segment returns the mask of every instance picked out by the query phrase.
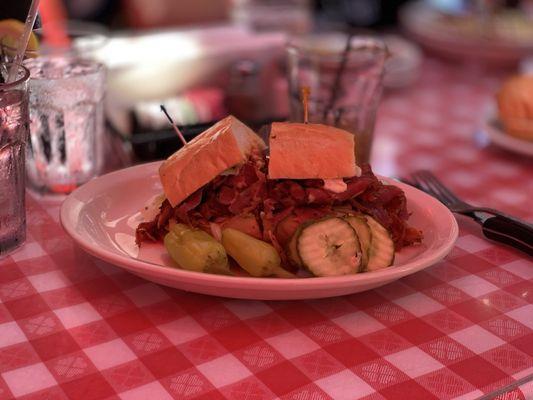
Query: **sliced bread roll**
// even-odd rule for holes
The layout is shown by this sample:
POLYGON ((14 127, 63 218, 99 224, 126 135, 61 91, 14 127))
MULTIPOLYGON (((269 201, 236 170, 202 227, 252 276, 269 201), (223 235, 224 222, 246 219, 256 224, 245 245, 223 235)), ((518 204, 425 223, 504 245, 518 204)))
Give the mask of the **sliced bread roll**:
POLYGON ((269 140, 270 154, 268 169, 268 179, 335 179, 355 176, 359 171, 355 161, 355 146, 354 135, 337 128, 320 124, 288 123, 272 123, 269 140))
POLYGON ((222 172, 246 161, 253 149, 265 149, 265 142, 243 123, 233 116, 228 116, 192 140, 166 160, 159 169, 159 173, 165 196, 173 207, 179 204, 197 190, 211 181, 222 172))

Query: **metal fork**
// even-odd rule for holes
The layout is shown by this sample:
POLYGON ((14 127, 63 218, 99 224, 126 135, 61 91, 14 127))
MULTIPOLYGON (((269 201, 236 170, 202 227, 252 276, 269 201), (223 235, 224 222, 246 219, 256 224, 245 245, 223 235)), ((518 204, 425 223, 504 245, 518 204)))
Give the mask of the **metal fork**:
POLYGON ((533 225, 527 223, 518 219, 491 208, 474 206, 465 202, 458 197, 435 177, 431 172, 423 170, 415 172, 411 175, 412 181, 412 185, 420 189, 436 198, 449 208, 452 212, 472 217, 481 224, 484 235, 488 238, 514 247, 533 257, 533 225))
POLYGON ((475 212, 482 212, 494 215, 501 215, 507 217, 513 218, 497 210, 491 208, 474 206, 465 202, 459 198, 429 171, 425 170, 415 172, 411 175, 414 185, 420 188, 420 189, 436 198, 449 208, 452 212, 460 214, 469 215, 475 212))

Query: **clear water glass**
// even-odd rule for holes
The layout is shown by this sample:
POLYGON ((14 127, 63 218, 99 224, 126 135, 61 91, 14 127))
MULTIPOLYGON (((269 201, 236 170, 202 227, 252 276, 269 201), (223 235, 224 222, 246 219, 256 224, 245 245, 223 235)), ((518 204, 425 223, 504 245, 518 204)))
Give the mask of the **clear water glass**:
POLYGON ((17 79, 10 84, 5 83, 11 64, 0 63, 0 258, 24 243, 26 236, 25 198, 25 148, 29 132, 28 97, 28 88, 29 72, 25 67, 17 66, 17 79))
POLYGON ((24 64, 30 71, 30 141, 27 147, 27 160, 26 165, 28 184, 31 188, 43 193, 68 193, 97 175, 101 170, 103 164, 104 128, 104 108, 103 101, 105 89, 105 71, 104 66, 96 62, 71 56, 58 55, 41 57, 26 60, 24 64))
POLYGON ((294 39, 287 46, 288 60, 290 109, 291 121, 303 121, 304 114, 301 98, 301 89, 307 86, 310 90, 308 109, 309 122, 326 124, 341 128, 354 134, 356 143, 355 153, 357 164, 369 163, 376 115, 383 87, 384 66, 387 56, 386 46, 381 40, 366 36, 352 36, 348 47, 348 37, 340 33, 310 35, 294 39))

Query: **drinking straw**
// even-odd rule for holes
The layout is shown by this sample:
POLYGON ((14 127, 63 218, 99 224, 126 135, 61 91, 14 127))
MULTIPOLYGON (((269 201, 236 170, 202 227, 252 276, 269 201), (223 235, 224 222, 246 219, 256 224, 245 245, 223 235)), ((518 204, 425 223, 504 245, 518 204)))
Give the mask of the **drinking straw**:
POLYGON ((8 76, 7 83, 11 83, 16 79, 17 75, 17 65, 21 64, 28 44, 29 38, 33 28, 37 15, 38 8, 39 4, 39 0, 32 0, 28 14, 25 22, 24 31, 18 43, 17 51, 13 62, 10 68, 8 76))
POLYGON ((354 34, 350 33, 348 36, 342 55, 342 58, 339 67, 336 72, 334 83, 333 85, 329 102, 323 113, 323 119, 325 120, 328 114, 332 109, 337 98, 340 87, 341 79, 347 64, 348 57, 351 50, 351 45, 354 34))

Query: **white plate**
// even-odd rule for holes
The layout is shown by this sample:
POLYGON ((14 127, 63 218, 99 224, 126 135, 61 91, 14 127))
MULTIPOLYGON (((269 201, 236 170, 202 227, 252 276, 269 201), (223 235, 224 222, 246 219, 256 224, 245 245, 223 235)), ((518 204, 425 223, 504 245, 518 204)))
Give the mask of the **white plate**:
MULTIPOLYGON (((87 183, 68 196, 61 208, 61 222, 66 231, 81 247, 94 256, 123 268, 150 281, 188 291, 212 295, 237 298, 282 300, 331 297, 364 291, 383 285, 425 268, 441 260, 451 250, 459 232, 454 216, 438 201, 413 187, 393 182, 405 191, 408 201, 408 208, 412 215, 409 223, 425 232, 423 244, 403 249, 398 253, 393 266, 379 271, 336 277, 291 279, 236 277, 197 273, 169 267, 172 263, 161 244, 144 244, 140 250, 135 244, 134 236, 136 226, 141 220, 140 210, 149 199, 162 192, 157 172, 160 162, 132 167, 102 176, 87 183)), ((384 177, 384 181, 393 181, 384 177)))
POLYGON ((516 65, 520 60, 531 53, 533 49, 533 42, 526 40, 521 41, 499 38, 485 39, 466 35, 451 24, 447 25, 437 22, 443 14, 426 1, 420 0, 406 3, 400 10, 399 15, 400 24, 411 37, 425 47, 440 55, 458 60, 464 59, 504 66, 516 65))
POLYGON ((528 141, 510 135, 505 132, 501 124, 496 116, 494 116, 494 112, 490 112, 488 115, 484 124, 484 130, 494 144, 501 147, 514 152, 533 157, 533 141, 528 141))

